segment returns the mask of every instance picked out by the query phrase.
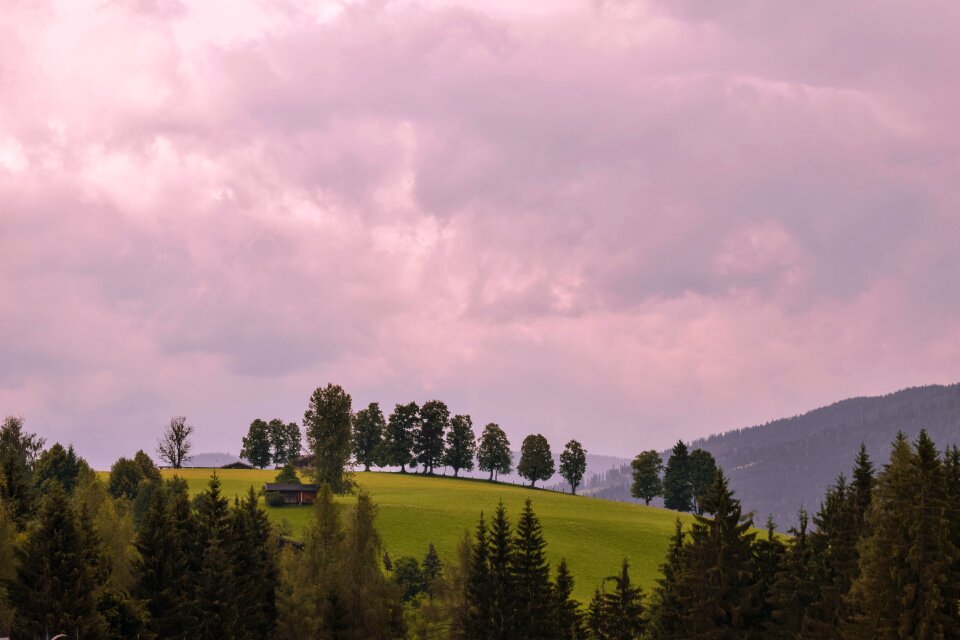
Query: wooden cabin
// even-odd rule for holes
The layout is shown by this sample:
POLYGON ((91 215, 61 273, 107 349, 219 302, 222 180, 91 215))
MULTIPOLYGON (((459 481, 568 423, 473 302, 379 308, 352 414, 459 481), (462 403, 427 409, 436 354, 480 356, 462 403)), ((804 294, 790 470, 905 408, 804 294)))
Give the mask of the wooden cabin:
POLYGON ((313 504, 318 490, 317 485, 309 484, 265 483, 263 488, 265 493, 275 493, 282 496, 285 504, 294 505, 304 505, 313 504))

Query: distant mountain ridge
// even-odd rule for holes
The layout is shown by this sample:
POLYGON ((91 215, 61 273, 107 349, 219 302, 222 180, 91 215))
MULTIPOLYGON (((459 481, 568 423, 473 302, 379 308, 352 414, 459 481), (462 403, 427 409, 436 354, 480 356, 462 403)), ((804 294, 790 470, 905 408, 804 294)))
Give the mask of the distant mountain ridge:
POLYGON ((914 387, 881 396, 851 398, 794 417, 786 418, 693 441, 690 447, 700 447, 712 453, 728 475, 745 508, 755 512, 760 522, 770 513, 782 529, 795 525, 798 508, 802 506, 812 513, 817 509, 825 491, 841 473, 849 477, 854 458, 862 441, 878 470, 888 461, 891 443, 900 430, 912 440, 925 428, 939 448, 960 443, 960 384, 914 387))
MULTIPOLYGON (((960 384, 914 387, 881 396, 851 398, 802 414, 695 440, 689 443, 690 448, 702 448, 712 453, 727 475, 745 509, 755 512, 755 522, 760 526, 770 514, 783 532, 797 523, 797 513, 801 505, 811 513, 816 511, 826 490, 842 473, 849 477, 860 443, 864 443, 877 471, 888 461, 891 443, 899 430, 914 440, 921 429, 926 429, 940 449, 960 442, 960 384)), ((591 477, 585 482, 582 493, 609 499, 630 501, 630 466, 626 464, 591 477)), ((670 457, 668 452, 663 452, 664 462, 670 457)))

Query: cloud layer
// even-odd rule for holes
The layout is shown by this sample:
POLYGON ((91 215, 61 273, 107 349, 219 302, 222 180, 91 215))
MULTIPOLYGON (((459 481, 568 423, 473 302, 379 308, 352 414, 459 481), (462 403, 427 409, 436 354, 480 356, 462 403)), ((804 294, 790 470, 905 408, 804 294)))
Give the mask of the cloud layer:
POLYGON ((948 1, 918 7, 890 1, 800 4, 600 1, 533 3, 427 1, 302 2, 134 0, 7 3, 0 25, 0 413, 19 413, 49 438, 72 442, 98 465, 151 443, 169 416, 183 413, 196 425, 198 449, 234 451, 254 416, 299 419, 312 388, 335 380, 352 392, 356 404, 440 397, 479 422, 498 421, 514 440, 541 431, 557 446, 575 436, 592 451, 624 454, 800 411, 838 398, 960 378, 960 129, 955 125, 960 106, 960 8, 948 1))

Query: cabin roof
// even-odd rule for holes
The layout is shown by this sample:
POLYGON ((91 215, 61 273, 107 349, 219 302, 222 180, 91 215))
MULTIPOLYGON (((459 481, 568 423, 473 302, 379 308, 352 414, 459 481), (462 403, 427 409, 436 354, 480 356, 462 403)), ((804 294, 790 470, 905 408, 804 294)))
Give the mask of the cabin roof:
POLYGON ((289 491, 297 491, 316 492, 318 488, 316 484, 298 484, 276 483, 264 483, 264 491, 276 491, 280 492, 289 491))

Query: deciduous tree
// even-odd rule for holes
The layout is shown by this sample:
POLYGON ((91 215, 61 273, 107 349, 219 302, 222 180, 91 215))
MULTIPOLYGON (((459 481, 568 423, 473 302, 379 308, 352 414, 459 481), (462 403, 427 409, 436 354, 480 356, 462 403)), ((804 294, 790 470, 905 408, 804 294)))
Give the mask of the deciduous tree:
POLYGON ((441 463, 444 451, 444 436, 450 424, 450 413, 446 404, 438 400, 432 400, 425 403, 420 410, 420 424, 419 429, 415 431, 413 450, 417 461, 423 468, 425 473, 433 475, 435 466, 441 463))
POLYGON ((644 500, 645 504, 649 505, 651 500, 658 496, 663 495, 663 485, 660 477, 663 467, 662 459, 659 453, 653 449, 639 453, 631 463, 632 475, 631 495, 636 498, 644 500))
POLYGON ((510 473, 512 466, 512 454, 510 450, 510 444, 504 431, 496 423, 489 423, 485 427, 480 439, 477 456, 479 469, 490 473, 489 480, 493 481, 500 474, 510 473))
POLYGON ((477 449, 476 438, 472 428, 472 418, 468 415, 455 415, 451 420, 451 426, 446 437, 446 449, 444 454, 443 463, 454 470, 454 478, 460 470, 472 470, 474 466, 474 457, 477 449))
POLYGON ((418 403, 413 402, 406 404, 397 404, 389 417, 383 445, 382 460, 386 466, 399 466, 401 473, 406 473, 406 466, 414 462, 413 450, 414 434, 419 428, 420 417, 418 403))
POLYGON ((302 449, 301 434, 300 428, 295 422, 285 423, 279 419, 272 419, 268 424, 268 428, 272 452, 271 457, 276 468, 295 462, 302 449))
POLYGON ((586 470, 586 452, 577 440, 571 440, 565 445, 565 449, 560 456, 559 474, 570 484, 572 494, 576 494, 576 489, 581 483, 586 470))
POLYGON ((352 398, 341 386, 330 383, 325 387, 316 389, 312 395, 303 422, 310 450, 314 460, 314 477, 318 483, 327 483, 335 493, 343 493, 351 487, 345 469, 350 460, 352 445, 351 423, 352 419, 352 398))
POLYGON ((545 481, 550 479, 555 472, 554 462, 547 439, 542 434, 528 435, 524 440, 521 447, 521 456, 517 471, 520 476, 530 481, 530 486, 534 487, 537 480, 545 481))
POLYGON ((263 420, 258 418, 250 423, 247 435, 243 438, 240 456, 250 462, 254 467, 262 469, 269 465, 271 461, 271 439, 268 424, 263 420))
POLYGON ((157 448, 158 457, 174 469, 180 469, 189 458, 189 453, 192 447, 190 438, 195 428, 191 425, 187 425, 185 417, 181 416, 174 416, 171 420, 158 441, 157 448))
POLYGON ((379 453, 381 449, 386 423, 384 416, 377 402, 372 402, 367 407, 357 412, 354 421, 353 449, 354 457, 358 463, 363 464, 365 471, 370 471, 371 465, 377 464, 379 453))

